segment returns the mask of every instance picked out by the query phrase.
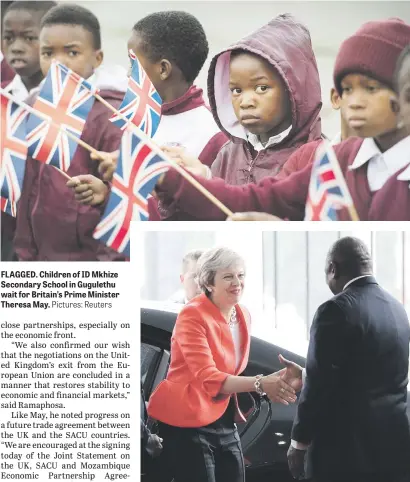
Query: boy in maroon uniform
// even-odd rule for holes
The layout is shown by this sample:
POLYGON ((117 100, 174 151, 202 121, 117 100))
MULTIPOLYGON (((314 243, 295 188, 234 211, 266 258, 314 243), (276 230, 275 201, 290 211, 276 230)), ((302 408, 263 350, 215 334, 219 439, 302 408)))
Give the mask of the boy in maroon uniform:
MULTIPOLYGON (((394 220, 410 220, 410 148, 407 152, 403 152, 404 158, 407 158, 408 164, 396 174, 392 176, 383 188, 384 194, 384 199, 380 198, 376 203, 369 219, 377 221, 386 218, 394 220)), ((394 110, 398 112, 404 128, 410 138, 410 43, 403 51, 398 61, 395 78, 395 84, 398 96, 398 102, 394 99, 392 99, 394 110)))
MULTIPOLYGON (((66 185, 67 179, 52 166, 44 164, 29 157, 27 161, 22 193, 18 206, 16 235, 14 241, 14 247, 19 260, 30 261, 69 261, 124 260, 124 257, 93 238, 92 234, 101 217, 104 206, 83 206, 76 202, 73 192, 66 185)), ((97 18, 89 10, 74 4, 62 4, 52 8, 43 19, 40 35, 40 61, 43 74, 46 75, 53 59, 58 60, 79 75, 86 79, 100 90, 99 94, 118 109, 124 95, 116 85, 109 85, 110 78, 105 79, 94 74, 95 69, 101 65, 103 57, 101 46, 100 26, 97 18)), ((96 100, 87 119, 81 138, 88 144, 101 151, 112 151, 119 148, 122 131, 109 121, 112 112, 96 100)), ((67 172, 69 176, 84 174, 98 176, 98 163, 90 158, 89 152, 79 145, 67 172)))

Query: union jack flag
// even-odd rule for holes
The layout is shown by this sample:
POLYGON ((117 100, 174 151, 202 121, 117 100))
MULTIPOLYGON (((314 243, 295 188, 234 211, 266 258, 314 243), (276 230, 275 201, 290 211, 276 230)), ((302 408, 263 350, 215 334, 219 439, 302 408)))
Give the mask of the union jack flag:
POLYGON ((117 169, 113 179, 111 193, 103 216, 94 232, 94 238, 102 241, 109 247, 129 257, 130 253, 130 221, 144 221, 148 220, 148 197, 154 188, 159 176, 169 169, 169 164, 160 156, 153 152, 150 146, 146 144, 130 131, 125 131, 122 137, 117 169))
POLYGON ((63 133, 65 129, 80 139, 88 115, 93 105, 95 91, 89 83, 59 62, 53 62, 39 94, 33 107, 45 117, 52 120, 54 125, 34 115, 28 116, 27 129, 28 152, 30 156, 44 163, 51 164, 66 172, 74 155, 78 144, 63 133))
POLYGON ((353 207, 353 202, 333 149, 327 142, 323 142, 317 149, 314 163, 313 163, 309 188, 308 197, 306 205, 305 221, 338 221, 338 216, 337 211, 344 207, 353 207))
POLYGON ((129 49, 128 54, 129 52, 129 57, 131 61, 131 62, 132 67, 136 58, 137 58, 135 53, 134 53, 132 49, 129 49))
POLYGON ((16 208, 16 204, 20 197, 24 176, 27 155, 26 128, 27 111, 7 96, 1 93, 1 171, 0 175, 1 195, 1 210, 15 216, 16 208))
POLYGON ((15 202, 11 202, 10 200, 3 197, 1 197, 0 200, 0 210, 14 217, 16 217, 17 208, 17 204, 15 202))
MULTIPOLYGON (((130 57, 132 66, 131 75, 129 79, 127 91, 118 111, 147 135, 152 138, 157 130, 160 122, 162 100, 145 71, 141 65, 138 59, 132 51, 130 51, 130 57)), ((126 129, 127 123, 119 114, 114 114, 109 120, 122 129, 126 129)))

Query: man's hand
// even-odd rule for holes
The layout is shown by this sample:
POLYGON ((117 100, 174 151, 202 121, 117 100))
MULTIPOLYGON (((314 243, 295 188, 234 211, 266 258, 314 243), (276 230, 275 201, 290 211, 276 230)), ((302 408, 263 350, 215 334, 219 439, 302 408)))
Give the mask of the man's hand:
POLYGON ((231 216, 227 218, 227 221, 281 221, 283 220, 277 217, 266 213, 256 212, 246 212, 244 213, 235 213, 231 216))
POLYGON ((283 378, 285 374, 286 368, 280 371, 263 377, 260 381, 262 389, 266 394, 271 401, 281 403, 285 405, 289 405, 289 403, 293 403, 296 401, 296 397, 294 388, 289 385, 283 378))
POLYGON ((300 450, 290 446, 287 453, 288 463, 291 474, 295 479, 300 480, 305 478, 305 461, 307 450, 300 450))
POLYGON ((154 434, 150 434, 147 442, 146 449, 149 455, 154 458, 160 455, 161 452, 163 448, 162 444, 163 440, 163 439, 154 434))
POLYGON ((99 179, 92 175, 81 175, 73 177, 66 185, 74 190, 75 194, 75 199, 81 204, 95 206, 103 203, 108 193, 108 187, 99 179))
POLYGON ((193 156, 187 153, 183 147, 167 146, 162 146, 161 149, 173 160, 179 165, 183 167, 188 171, 193 174, 199 176, 206 177, 207 170, 205 165, 202 164, 200 160, 193 156))
POLYGON ((285 358, 281 355, 279 355, 279 359, 282 364, 285 365, 286 369, 284 374, 282 378, 298 393, 302 388, 302 374, 303 368, 297 364, 285 358))
POLYGON ((98 167, 98 171, 102 177, 103 180, 107 182, 111 181, 113 179, 113 175, 117 167, 119 154, 119 150, 109 153, 107 152, 99 151, 98 154, 92 153, 90 155, 91 159, 98 161, 99 165, 98 167))

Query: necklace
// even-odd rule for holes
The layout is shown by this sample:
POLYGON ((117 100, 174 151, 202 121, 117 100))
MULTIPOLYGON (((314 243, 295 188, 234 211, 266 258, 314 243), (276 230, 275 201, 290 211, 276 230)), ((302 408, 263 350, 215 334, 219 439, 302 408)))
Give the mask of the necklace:
POLYGON ((228 323, 231 328, 237 324, 238 324, 236 309, 234 306, 231 313, 230 319, 228 323))

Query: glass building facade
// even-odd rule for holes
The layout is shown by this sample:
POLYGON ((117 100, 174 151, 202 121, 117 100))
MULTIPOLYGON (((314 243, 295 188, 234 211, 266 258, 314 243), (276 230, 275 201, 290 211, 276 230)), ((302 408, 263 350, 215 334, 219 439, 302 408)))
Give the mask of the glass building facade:
POLYGON ((143 234, 142 258, 143 272, 141 290, 141 299, 161 301, 167 300, 180 289, 179 275, 181 271, 181 261, 186 252, 193 249, 205 249, 218 245, 224 245, 236 250, 245 260, 247 274, 245 292, 242 300, 252 314, 252 334, 302 355, 306 354, 311 322, 318 306, 332 296, 325 282, 324 267, 327 251, 335 240, 348 234, 362 238, 368 245, 372 253, 375 275, 380 285, 402 302, 410 315, 410 232, 370 231, 345 232, 325 231, 278 231, 274 232, 248 231, 242 237, 236 230, 218 229, 218 231, 190 232, 147 232, 143 234))

